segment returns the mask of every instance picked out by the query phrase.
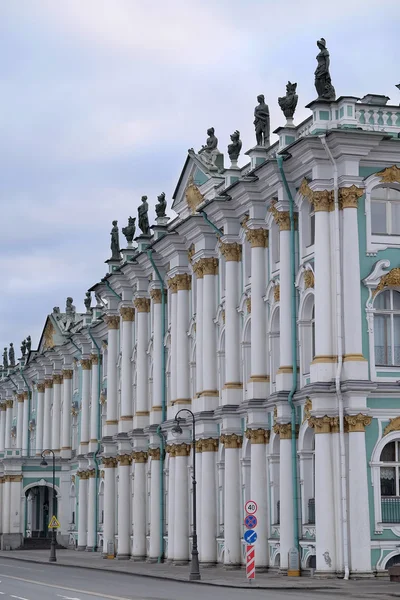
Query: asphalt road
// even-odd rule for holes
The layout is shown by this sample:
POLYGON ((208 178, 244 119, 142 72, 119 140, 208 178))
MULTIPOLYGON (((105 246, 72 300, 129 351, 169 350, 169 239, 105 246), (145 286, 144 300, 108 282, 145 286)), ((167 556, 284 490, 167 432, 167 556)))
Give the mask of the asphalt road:
POLYGON ((280 590, 253 590, 225 588, 201 584, 161 580, 121 574, 42 564, 28 564, 12 559, 2 560, 0 562, 0 600, 126 600, 274 600, 329 600, 343 597, 339 591, 280 590))

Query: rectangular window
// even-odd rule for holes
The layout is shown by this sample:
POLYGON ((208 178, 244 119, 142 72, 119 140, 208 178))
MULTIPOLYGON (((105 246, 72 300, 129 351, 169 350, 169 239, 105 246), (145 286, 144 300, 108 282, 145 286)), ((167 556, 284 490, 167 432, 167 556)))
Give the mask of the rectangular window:
POLYGON ((386 202, 372 201, 371 206, 371 211, 372 233, 375 234, 387 234, 387 225, 386 206, 386 202))
POLYGON ((400 235, 400 203, 396 202, 392 202, 391 205, 391 233, 394 235, 400 235))
POLYGON ((374 321, 375 325, 375 359, 376 365, 384 366, 385 365, 392 365, 391 338, 391 328, 390 315, 379 315, 377 314, 374 321))

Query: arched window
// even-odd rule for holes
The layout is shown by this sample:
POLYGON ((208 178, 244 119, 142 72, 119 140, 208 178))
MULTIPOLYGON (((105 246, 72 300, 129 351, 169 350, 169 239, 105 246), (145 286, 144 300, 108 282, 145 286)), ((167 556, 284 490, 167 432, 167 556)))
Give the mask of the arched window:
POLYGON ((371 227, 373 235, 400 235, 400 190, 389 187, 375 187, 371 193, 371 227))
POLYGON ((280 365, 280 317, 279 308, 275 310, 272 318, 270 336, 271 362, 271 382, 275 383, 276 379, 276 375, 280 365))
POLYGON ((382 523, 400 523, 400 440, 394 440, 384 446, 380 458, 381 465, 380 470, 380 487, 381 495, 382 523))
POLYGON ((301 357, 302 375, 309 375, 311 363, 315 356, 315 312, 314 295, 311 293, 305 298, 301 313, 301 318, 299 321, 300 336, 301 352, 301 357))
POLYGON ((400 365, 400 293, 394 290, 386 290, 377 296, 374 303, 375 312, 374 317, 375 360, 376 365, 383 366, 395 366, 400 365))

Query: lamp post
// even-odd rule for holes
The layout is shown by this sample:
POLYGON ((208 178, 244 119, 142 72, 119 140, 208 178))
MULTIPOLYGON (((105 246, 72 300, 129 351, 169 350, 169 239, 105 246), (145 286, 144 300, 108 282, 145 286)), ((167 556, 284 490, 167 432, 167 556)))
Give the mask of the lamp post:
POLYGON ((186 412, 190 414, 192 418, 192 436, 193 458, 192 486, 193 514, 193 527, 192 550, 191 554, 192 556, 189 580, 193 581, 197 581, 201 579, 199 565, 197 535, 197 508, 196 485, 197 485, 196 478, 196 467, 195 444, 196 440, 195 431, 195 417, 192 411, 188 409, 180 409, 175 416, 175 424, 172 428, 172 434, 177 437, 183 433, 182 429, 180 425, 181 418, 179 418, 179 413, 186 412))
MULTIPOLYGON (((53 501, 52 505, 54 517, 55 515, 56 497, 55 486, 55 455, 54 451, 50 449, 46 449, 41 453, 42 459, 40 466, 44 468, 48 466, 48 464, 45 458, 45 453, 51 453, 53 458, 53 470, 52 468, 53 474, 52 480, 53 496, 53 501)), ((56 555, 56 530, 53 526, 52 531, 51 544, 49 562, 57 562, 56 555)))

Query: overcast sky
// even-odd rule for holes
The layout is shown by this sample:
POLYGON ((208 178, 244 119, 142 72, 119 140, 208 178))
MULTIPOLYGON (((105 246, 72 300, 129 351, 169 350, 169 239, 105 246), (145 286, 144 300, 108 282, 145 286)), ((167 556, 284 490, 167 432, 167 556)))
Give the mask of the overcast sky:
POLYGON ((0 348, 12 341, 19 348, 20 341, 30 333, 35 348, 48 313, 55 306, 65 307, 65 298, 71 295, 78 310, 83 310, 84 292, 104 275, 109 254, 111 220, 118 219, 121 228, 136 211, 141 195, 147 194, 152 208, 162 190, 170 199, 190 146, 198 149, 205 141, 207 128, 214 125, 221 152, 226 152, 230 132, 240 129, 244 151, 255 144, 252 120, 257 94, 264 93, 271 112, 271 130, 285 123, 276 98, 284 94, 287 79, 298 82, 299 106, 294 120, 298 123, 310 114, 304 106, 316 97, 313 83, 317 39, 325 36, 331 56, 331 76, 338 95, 386 94, 399 105, 400 95, 394 86, 400 81, 399 52, 400 0, 337 0, 333 3, 311 0, 21 0, 0 0, 0 44, 2 69, 0 79, 0 216, 1 220, 0 255, 1 292, 0 299, 0 348))

